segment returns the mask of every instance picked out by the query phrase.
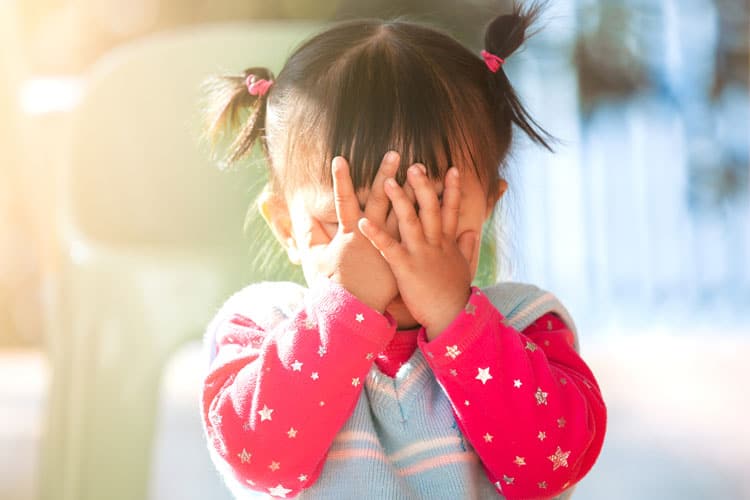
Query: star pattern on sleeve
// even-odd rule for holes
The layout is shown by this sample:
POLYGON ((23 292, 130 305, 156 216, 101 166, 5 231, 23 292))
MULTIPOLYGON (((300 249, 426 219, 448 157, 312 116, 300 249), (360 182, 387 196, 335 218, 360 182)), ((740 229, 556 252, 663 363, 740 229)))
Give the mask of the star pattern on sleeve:
POLYGON ((493 379, 492 375, 489 373, 490 369, 489 367, 486 368, 478 368, 478 373, 475 379, 479 380, 483 383, 481 384, 486 384, 487 381, 493 379))
POLYGON ((237 455, 240 459, 242 464, 246 463, 249 463, 252 455, 251 454, 247 452, 245 448, 243 448, 241 453, 237 455))
POLYGON ((301 371, 301 369, 303 365, 299 360, 295 360, 295 362, 291 364, 293 371, 301 371))
POLYGON ((261 422, 266 421, 266 420, 271 421, 272 419, 272 414, 274 410, 267 407, 267 405, 264 405, 263 409, 259 411, 258 412, 261 418, 261 422))
POLYGON ((298 432, 294 427, 291 427, 287 432, 287 434, 290 439, 295 438, 298 432))
POLYGON ((547 399, 548 393, 543 391, 540 387, 538 387, 535 396, 537 404, 538 405, 548 405, 547 399))
POLYGON ((278 485, 272 488, 268 488, 269 494, 273 496, 285 498, 287 497, 285 496, 293 490, 285 488, 284 489, 283 485, 279 484, 278 485))
POLYGON ((454 360, 461 354, 461 352, 458 348, 458 345, 454 345, 450 346, 446 346, 446 351, 445 356, 449 357, 454 360))
POLYGON ((522 384, 521 380, 519 379, 515 379, 514 382, 514 387, 517 388, 521 388, 522 384))
POLYGON ((526 465, 525 458, 520 456, 516 456, 514 460, 514 464, 518 465, 519 467, 524 466, 526 465))
POLYGON ((364 320, 364 315, 360 313, 357 313, 355 319, 358 323, 362 323, 364 320))
POLYGON ((568 467, 568 463, 567 460, 570 454, 570 451, 564 452, 562 451, 560 446, 558 446, 555 453, 547 458, 552 462, 553 470, 554 471, 561 467, 568 467))

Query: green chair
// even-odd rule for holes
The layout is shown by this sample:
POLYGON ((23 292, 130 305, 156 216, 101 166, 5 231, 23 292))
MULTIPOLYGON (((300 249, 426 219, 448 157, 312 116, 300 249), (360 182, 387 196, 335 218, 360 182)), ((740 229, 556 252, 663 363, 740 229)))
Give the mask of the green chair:
POLYGON ((138 500, 146 498, 160 376, 167 359, 186 341, 199 338, 216 309, 233 292, 252 281, 288 276, 288 270, 273 267, 254 270, 255 244, 270 237, 259 225, 244 233, 245 214, 264 178, 260 164, 222 173, 210 161, 207 147, 201 146, 200 85, 209 74, 225 71, 236 73, 250 66, 267 66, 277 73, 295 45, 321 26, 294 22, 261 22, 203 26, 153 36, 117 49, 102 58, 86 76, 82 98, 72 117, 70 154, 56 174, 57 269, 48 314, 47 344, 53 373, 42 452, 40 498, 52 500, 138 500))

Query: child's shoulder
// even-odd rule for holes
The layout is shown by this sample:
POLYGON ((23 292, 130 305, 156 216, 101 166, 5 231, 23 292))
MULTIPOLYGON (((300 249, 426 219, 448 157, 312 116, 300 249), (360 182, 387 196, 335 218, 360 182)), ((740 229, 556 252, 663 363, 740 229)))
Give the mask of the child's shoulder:
POLYGON ((307 289, 298 283, 290 282, 278 282, 264 281, 251 284, 236 292, 224 302, 216 316, 242 315, 262 327, 268 327, 290 316, 303 302, 307 289))
POLYGON ((516 329, 522 331, 543 315, 553 313, 559 316, 576 336, 576 330, 574 321, 566 308, 554 294, 532 284, 516 282, 500 282, 490 286, 482 288, 482 292, 487 296, 490 301, 503 315, 508 323, 516 329))
POLYGON ((264 330, 269 330, 292 314, 304 300, 306 288, 296 283, 290 282, 260 282, 251 284, 236 292, 225 301, 211 320, 204 335, 204 345, 209 361, 213 359, 216 354, 216 342, 217 334, 224 329, 230 329, 246 325, 248 320, 264 330))

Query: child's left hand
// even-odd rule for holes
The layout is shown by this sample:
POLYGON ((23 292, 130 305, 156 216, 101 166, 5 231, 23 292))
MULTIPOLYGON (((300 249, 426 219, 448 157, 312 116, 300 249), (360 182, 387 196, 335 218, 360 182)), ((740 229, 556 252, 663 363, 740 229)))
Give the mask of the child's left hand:
POLYGON ((432 340, 448 326, 460 312, 468 301, 473 271, 470 264, 479 236, 475 231, 465 231, 457 240, 456 235, 461 195, 458 168, 452 167, 446 172, 442 208, 434 188, 420 166, 412 165, 408 171, 408 182, 413 189, 419 206, 419 215, 401 186, 392 178, 386 179, 385 190, 398 221, 401 242, 396 241, 384 230, 366 218, 360 218, 359 229, 381 253, 390 266, 396 279, 402 300, 416 320, 425 328, 428 339, 432 340))

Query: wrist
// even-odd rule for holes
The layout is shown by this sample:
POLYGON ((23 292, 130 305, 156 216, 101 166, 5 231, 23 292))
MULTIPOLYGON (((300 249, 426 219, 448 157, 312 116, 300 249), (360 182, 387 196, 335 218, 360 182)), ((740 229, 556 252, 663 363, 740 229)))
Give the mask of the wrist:
POLYGON ((471 294, 470 286, 463 294, 458 295, 447 304, 440 305, 436 305, 435 310, 437 314, 427 322, 423 324, 427 340, 431 341, 440 335, 455 319, 465 308, 469 301, 471 294))

